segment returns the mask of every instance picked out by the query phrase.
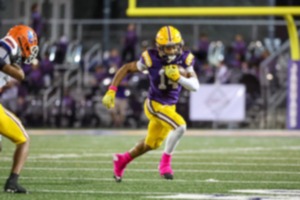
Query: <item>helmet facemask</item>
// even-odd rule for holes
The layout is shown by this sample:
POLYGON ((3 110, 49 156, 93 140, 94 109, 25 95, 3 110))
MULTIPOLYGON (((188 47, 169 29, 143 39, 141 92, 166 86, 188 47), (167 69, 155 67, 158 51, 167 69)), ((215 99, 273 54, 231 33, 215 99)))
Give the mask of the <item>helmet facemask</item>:
POLYGON ((172 44, 162 45, 156 44, 157 48, 159 52, 159 56, 165 60, 169 63, 175 60, 177 56, 181 54, 182 52, 182 44, 180 43, 174 44, 174 43, 172 44))
POLYGON ((22 53, 22 59, 25 64, 31 64, 35 58, 37 58, 39 50, 39 47, 36 45, 30 45, 28 41, 23 39, 23 42, 19 37, 18 39, 22 53), (24 42, 25 41, 27 42, 24 42))
POLYGON ((24 63, 26 64, 30 64, 34 61, 33 60, 37 58, 39 50, 38 46, 32 46, 31 49, 31 54, 28 56, 30 57, 24 58, 24 63))

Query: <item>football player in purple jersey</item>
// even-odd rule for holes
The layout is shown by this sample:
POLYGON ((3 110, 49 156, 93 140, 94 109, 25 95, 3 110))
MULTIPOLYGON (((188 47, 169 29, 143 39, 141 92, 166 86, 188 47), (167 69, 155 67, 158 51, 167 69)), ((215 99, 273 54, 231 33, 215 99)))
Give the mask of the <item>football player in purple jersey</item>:
POLYGON ((163 154, 158 167, 160 175, 166 179, 173 179, 173 171, 171 166, 172 154, 180 139, 186 130, 186 123, 182 116, 176 112, 176 104, 179 98, 180 91, 183 87, 190 91, 196 91, 199 87, 199 83, 193 67, 195 60, 193 54, 189 51, 183 51, 183 40, 179 31, 172 26, 164 26, 158 32, 156 36, 156 48, 147 50, 143 52, 139 60, 123 65, 117 72, 108 90, 102 100, 102 103, 108 108, 114 108, 115 97, 118 86, 124 77, 128 74, 147 70, 149 75, 150 85, 148 96, 144 104, 144 110, 146 115, 149 120, 148 128, 148 132, 145 138, 138 142, 138 144, 128 151, 122 154, 115 154, 113 162, 114 168, 114 177, 117 182, 121 181, 126 167, 131 161, 137 157, 142 155, 148 151, 156 149, 161 146, 162 142, 167 138, 163 154), (181 76, 180 69, 184 68, 186 74, 181 76))

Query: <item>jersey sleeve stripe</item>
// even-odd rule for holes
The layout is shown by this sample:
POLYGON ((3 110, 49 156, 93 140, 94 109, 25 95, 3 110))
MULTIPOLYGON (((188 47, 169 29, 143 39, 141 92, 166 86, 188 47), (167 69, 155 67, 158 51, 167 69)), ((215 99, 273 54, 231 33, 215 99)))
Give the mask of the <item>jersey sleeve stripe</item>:
POLYGON ((15 47, 15 46, 11 40, 7 38, 3 39, 12 47, 13 50, 15 47))
POLYGON ((149 51, 145 51, 144 53, 143 51, 142 57, 144 60, 147 67, 151 67, 152 65, 152 61, 150 56, 148 52, 149 51))
POLYGON ((188 66, 192 65, 192 64, 194 57, 192 53, 189 53, 186 59, 185 60, 185 64, 188 66))

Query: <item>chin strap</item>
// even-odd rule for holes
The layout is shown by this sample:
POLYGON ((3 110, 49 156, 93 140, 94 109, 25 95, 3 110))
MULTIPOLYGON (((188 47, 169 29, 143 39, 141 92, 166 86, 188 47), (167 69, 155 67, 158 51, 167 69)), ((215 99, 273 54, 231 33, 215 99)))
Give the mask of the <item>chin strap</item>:
POLYGON ((175 60, 176 59, 176 55, 172 55, 174 56, 167 56, 168 60, 166 61, 169 63, 175 60))
POLYGON ((176 59, 177 55, 170 56, 166 55, 161 56, 162 60, 163 59, 168 63, 170 63, 176 59))

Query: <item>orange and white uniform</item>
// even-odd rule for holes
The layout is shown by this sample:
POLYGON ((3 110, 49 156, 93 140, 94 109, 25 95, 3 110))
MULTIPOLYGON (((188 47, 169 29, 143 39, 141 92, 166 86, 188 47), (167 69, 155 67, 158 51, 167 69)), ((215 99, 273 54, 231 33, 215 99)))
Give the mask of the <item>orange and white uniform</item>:
MULTIPOLYGON (((6 109, 0 104, 0 134, 9 139, 14 143, 17 144, 21 144, 27 141, 28 137, 28 135, 25 130, 20 120, 12 113, 6 109)), ((16 55, 18 51, 19 46, 15 40, 12 36, 6 36, 0 40, 0 56, 7 64, 11 64, 11 61, 10 56, 12 55, 16 55)), ((4 73, 0 71, 0 91, 1 91, 3 87, 7 84, 10 79, 11 81, 11 77, 4 73)))

